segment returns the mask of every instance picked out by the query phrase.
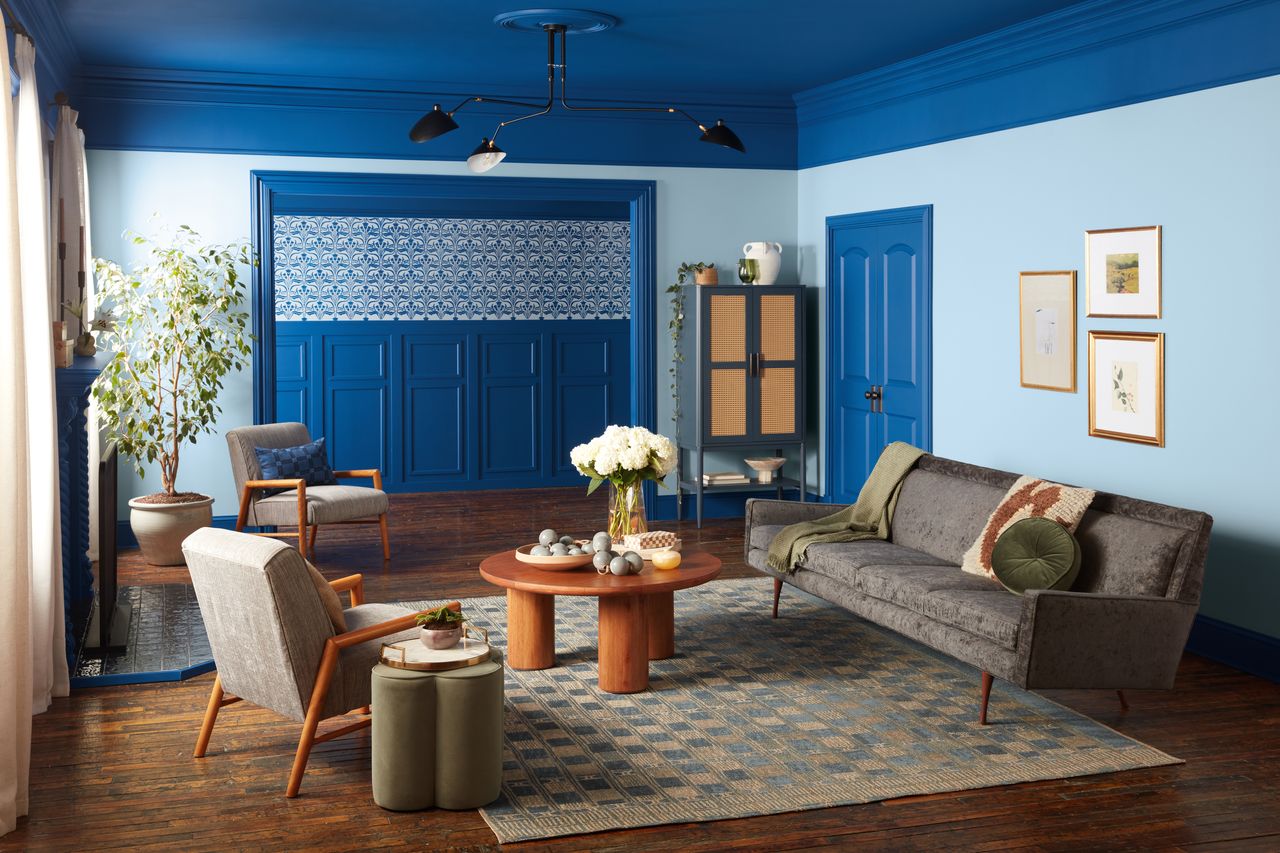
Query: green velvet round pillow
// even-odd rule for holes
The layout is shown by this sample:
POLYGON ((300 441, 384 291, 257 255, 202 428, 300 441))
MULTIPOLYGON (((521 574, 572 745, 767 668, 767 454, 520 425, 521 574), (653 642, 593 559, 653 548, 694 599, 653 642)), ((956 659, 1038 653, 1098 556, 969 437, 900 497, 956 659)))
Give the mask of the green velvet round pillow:
POLYGON ((1078 575, 1081 564, 1081 550, 1074 536, 1060 523, 1044 517, 1031 517, 1015 522, 1002 533, 993 548, 991 561, 996 578, 1011 592, 1021 595, 1027 590, 1040 589, 1069 590, 1078 575))

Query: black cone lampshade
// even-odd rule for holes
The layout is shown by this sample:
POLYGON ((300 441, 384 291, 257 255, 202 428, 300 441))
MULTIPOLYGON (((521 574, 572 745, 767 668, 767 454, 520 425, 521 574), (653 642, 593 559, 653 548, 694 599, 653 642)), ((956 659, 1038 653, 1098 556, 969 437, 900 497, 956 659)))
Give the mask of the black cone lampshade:
POLYGON ((424 142, 442 135, 458 128, 457 124, 449 113, 442 111, 439 104, 435 104, 431 112, 426 114, 414 125, 409 134, 411 140, 416 143, 424 142))
POLYGON ((468 158, 467 165, 470 170, 475 173, 487 172, 496 166, 506 157, 506 153, 489 139, 485 138, 468 158))
POLYGON ((726 147, 745 153, 745 147, 737 135, 724 124, 723 120, 718 120, 714 126, 706 130, 700 138, 701 141, 717 144, 726 147))

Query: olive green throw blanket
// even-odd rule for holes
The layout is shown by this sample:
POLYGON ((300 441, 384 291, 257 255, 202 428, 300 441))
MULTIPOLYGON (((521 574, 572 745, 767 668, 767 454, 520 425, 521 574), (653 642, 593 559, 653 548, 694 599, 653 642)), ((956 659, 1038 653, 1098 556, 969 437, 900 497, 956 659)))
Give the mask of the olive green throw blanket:
POLYGON ((902 481, 924 452, 904 442, 894 442, 885 448, 860 492, 856 503, 834 514, 814 520, 788 525, 778 533, 770 544, 767 563, 772 570, 785 573, 793 572, 809 546, 816 543, 848 542, 869 539, 886 540, 889 535, 893 512, 902 481))

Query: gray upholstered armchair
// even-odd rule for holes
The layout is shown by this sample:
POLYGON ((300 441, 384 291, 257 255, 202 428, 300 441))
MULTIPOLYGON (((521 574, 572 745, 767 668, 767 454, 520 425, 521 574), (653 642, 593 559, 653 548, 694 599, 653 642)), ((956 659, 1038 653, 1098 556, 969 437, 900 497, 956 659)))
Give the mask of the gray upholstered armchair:
POLYGON ((415 612, 395 605, 363 603, 362 575, 356 574, 328 583, 333 590, 350 592, 351 606, 340 612, 346 630, 337 630, 319 589, 323 581, 295 550, 281 542, 214 528, 204 528, 192 534, 182 544, 218 671, 194 751, 195 758, 204 757, 220 708, 245 699, 303 724, 285 796, 296 797, 313 743, 326 741, 370 725, 370 671, 380 658, 381 643, 415 637, 415 612), (351 713, 367 715, 318 736, 317 729, 322 720, 351 713))
POLYGON ((373 488, 338 484, 309 486, 301 479, 264 480, 255 448, 275 448, 294 447, 311 442, 307 427, 300 423, 279 423, 249 426, 232 430, 226 434, 233 472, 240 501, 236 530, 240 532, 246 526, 297 526, 297 533, 273 533, 268 535, 298 538, 298 550, 305 556, 314 551, 317 530, 325 524, 376 524, 380 526, 384 560, 391 559, 387 521, 388 499, 382 488, 381 472, 376 469, 334 471, 337 479, 363 478, 372 479, 373 488), (268 494, 265 490, 284 489, 280 493, 268 494))

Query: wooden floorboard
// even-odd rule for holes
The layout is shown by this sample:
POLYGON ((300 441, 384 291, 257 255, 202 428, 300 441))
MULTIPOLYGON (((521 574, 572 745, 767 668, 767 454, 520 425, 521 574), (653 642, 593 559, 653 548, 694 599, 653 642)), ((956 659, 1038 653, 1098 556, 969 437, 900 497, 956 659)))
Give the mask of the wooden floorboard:
MULTIPOLYGON (((708 823, 655 827, 513 845, 521 850, 592 851, 678 850, 682 851, 847 849, 1048 851, 1131 849, 1206 851, 1280 851, 1280 686, 1193 656, 1184 658, 1174 691, 1132 692, 1130 712, 1122 712, 1112 692, 1056 690, 1045 695, 1120 731, 1187 761, 1185 765, 916 797, 871 804, 708 823)), ((282 798, 299 725, 243 703, 223 709, 206 759, 192 760, 190 753, 212 680, 211 674, 186 683, 80 689, 34 720, 30 816, 0 842, 0 850, 406 850, 483 851, 497 848, 496 839, 476 811, 392 813, 373 805, 369 787, 369 731, 316 746, 298 800, 282 798)), ((382 563, 375 528, 321 529, 315 561, 328 578, 363 571, 368 600, 445 599, 500 594, 477 575, 478 562, 492 552, 533 540, 544 526, 583 536, 595 532, 606 513, 603 492, 589 498, 574 489, 392 496, 392 561, 382 563)), ((742 561, 742 520, 709 520, 701 531, 681 524, 680 535, 722 558, 727 578, 755 575, 742 561)), ((134 552, 122 553, 120 583, 189 582, 185 569, 147 567, 134 552)))

